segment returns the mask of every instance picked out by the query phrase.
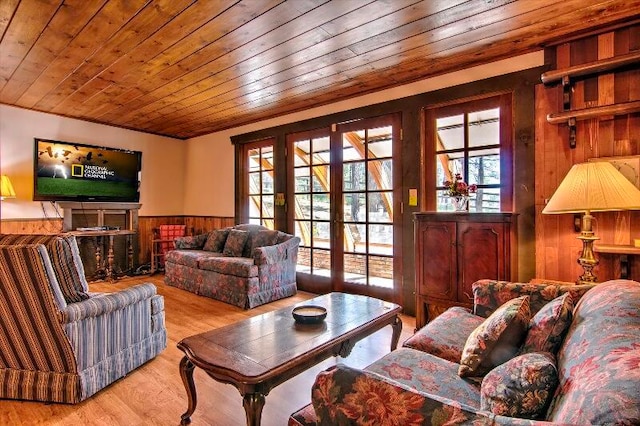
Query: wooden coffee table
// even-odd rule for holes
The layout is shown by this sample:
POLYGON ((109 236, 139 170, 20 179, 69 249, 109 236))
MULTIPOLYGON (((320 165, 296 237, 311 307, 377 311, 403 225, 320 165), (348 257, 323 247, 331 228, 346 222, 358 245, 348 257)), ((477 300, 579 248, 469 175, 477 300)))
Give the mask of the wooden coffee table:
POLYGON ((243 404, 246 414, 247 425, 260 425, 262 412, 266 396, 273 388, 331 356, 348 356, 357 341, 388 325, 393 327, 391 351, 397 347, 403 324, 398 316, 401 311, 401 306, 369 297, 339 293, 330 293, 298 304, 207 332, 185 338, 176 345, 186 354, 180 362, 180 372, 188 397, 188 409, 181 417, 181 425, 189 424, 197 403, 193 373, 196 366, 202 369, 215 380, 234 385, 243 397, 243 404), (297 324, 292 317, 292 308, 303 305, 317 305, 327 308, 327 318, 319 324, 297 324))

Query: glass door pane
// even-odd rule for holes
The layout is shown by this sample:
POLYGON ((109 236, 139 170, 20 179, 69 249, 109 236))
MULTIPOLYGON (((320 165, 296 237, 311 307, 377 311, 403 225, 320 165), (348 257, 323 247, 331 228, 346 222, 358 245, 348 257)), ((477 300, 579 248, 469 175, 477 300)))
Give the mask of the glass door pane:
POLYGON ((342 208, 343 238, 342 257, 344 281, 351 284, 393 289, 394 268, 393 249, 394 244, 393 209, 393 141, 392 126, 382 126, 355 130, 342 133, 342 208))
POLYGON ((292 147, 294 157, 293 164, 293 195, 294 211, 293 218, 295 235, 301 238, 298 258, 297 271, 312 275, 328 277, 332 277, 331 262, 331 236, 330 229, 331 207, 330 187, 331 177, 331 164, 330 141, 329 136, 293 140, 292 147))
POLYGON ((262 225, 274 230, 274 166, 273 145, 256 144, 256 147, 251 147, 247 150, 248 172, 248 219, 249 223, 262 225))

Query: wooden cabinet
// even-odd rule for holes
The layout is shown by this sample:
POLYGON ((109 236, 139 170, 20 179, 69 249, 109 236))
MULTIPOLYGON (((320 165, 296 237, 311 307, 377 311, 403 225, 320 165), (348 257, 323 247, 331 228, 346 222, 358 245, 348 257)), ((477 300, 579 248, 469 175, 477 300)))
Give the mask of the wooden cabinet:
POLYGON ((416 327, 420 328, 436 316, 452 306, 473 307, 472 283, 480 279, 489 279, 510 280, 517 275, 516 213, 465 213, 421 212, 414 215, 416 282, 416 327))

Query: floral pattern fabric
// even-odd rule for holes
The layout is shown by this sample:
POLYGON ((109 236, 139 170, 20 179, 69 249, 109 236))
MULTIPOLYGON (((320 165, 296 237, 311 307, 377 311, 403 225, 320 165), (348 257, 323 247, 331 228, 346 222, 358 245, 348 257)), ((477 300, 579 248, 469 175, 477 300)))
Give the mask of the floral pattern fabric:
POLYGON ((234 257, 241 257, 249 235, 246 231, 231 229, 227 238, 224 246, 223 253, 224 255, 234 257))
POLYGON ((214 252, 222 253, 224 249, 225 245, 230 229, 231 228, 225 228, 223 229, 215 230, 210 232, 204 245, 202 250, 214 252))
POLYGON ((175 249, 202 249, 209 236, 209 232, 204 234, 201 234, 193 236, 188 236, 176 238, 174 241, 175 249))
POLYGON ((576 306, 573 320, 557 356, 559 384, 547 416, 547 420, 561 423, 585 425, 590 424, 609 424, 640 425, 640 283, 627 280, 614 280, 596 285, 576 306))
POLYGON ((572 321, 574 304, 570 293, 566 293, 547 304, 530 320, 528 333, 520 353, 537 352, 549 352, 556 354, 572 321))
POLYGON ((473 284, 472 289, 474 297, 474 314, 484 317, 487 317, 499 307, 507 301, 525 295, 530 296, 530 307, 531 315, 534 315, 545 305, 562 294, 566 293, 570 293, 575 304, 587 292, 595 286, 593 285, 563 285, 555 283, 546 283, 538 284, 488 280, 484 280, 480 280, 473 284))
POLYGON ((458 374, 462 377, 481 376, 496 366, 512 358, 519 350, 521 344, 525 337, 530 317, 529 296, 522 296, 506 302, 479 326, 474 330, 467 340, 461 358, 458 374))
POLYGON ((463 349, 468 337, 484 320, 484 318, 472 314, 469 309, 461 307, 452 307, 437 317, 415 333, 414 335, 404 342, 403 346, 419 350, 423 352, 432 354, 438 357, 459 364, 463 349), (455 328, 450 325, 455 323, 455 328))
POLYGON ((543 353, 530 353, 518 356, 491 370, 483 379, 481 389, 481 409, 490 411, 494 414, 515 417, 534 419, 544 417, 550 401, 558 384, 558 377, 554 355, 548 352, 543 353))

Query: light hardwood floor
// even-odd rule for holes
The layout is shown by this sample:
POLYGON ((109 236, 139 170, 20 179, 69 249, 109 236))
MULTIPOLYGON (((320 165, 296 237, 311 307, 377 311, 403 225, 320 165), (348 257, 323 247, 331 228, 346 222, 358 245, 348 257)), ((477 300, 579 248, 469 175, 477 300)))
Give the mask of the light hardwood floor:
MULTIPOLYGON (((109 292, 143 282, 153 282, 158 288, 158 292, 165 297, 166 323, 168 334, 167 348, 158 356, 80 404, 72 405, 6 400, 0 400, 0 425, 178 425, 182 414, 187 408, 186 394, 179 373, 178 366, 183 353, 175 347, 182 338, 300 302, 312 298, 313 294, 300 292, 295 296, 281 300, 246 311, 226 304, 165 285, 161 274, 150 277, 127 278, 114 283, 90 283, 90 290, 109 292)), ((267 396, 262 419, 263 426, 285 426, 290 414, 310 402, 310 389, 317 373, 339 362, 356 367, 364 367, 389 352, 391 328, 387 327, 357 343, 349 358, 330 358, 276 388, 267 396)), ((195 377, 198 399, 198 405, 192 417, 192 426, 216 425, 225 426, 246 424, 240 394, 234 387, 216 382, 197 368, 195 377)), ((403 329, 399 345, 412 334, 415 326, 415 318, 402 315, 403 329)))

